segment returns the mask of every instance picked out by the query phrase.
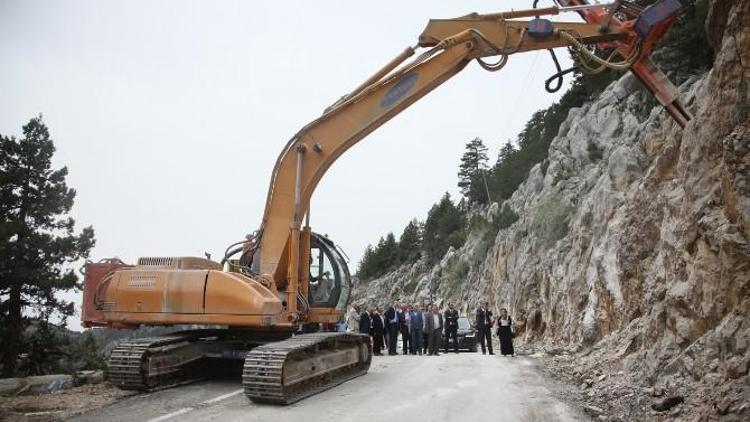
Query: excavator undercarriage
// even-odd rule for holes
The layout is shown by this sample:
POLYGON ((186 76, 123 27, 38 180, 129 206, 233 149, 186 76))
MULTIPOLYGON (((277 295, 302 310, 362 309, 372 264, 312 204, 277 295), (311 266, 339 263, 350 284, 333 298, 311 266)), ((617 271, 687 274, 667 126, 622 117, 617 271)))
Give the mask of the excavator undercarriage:
POLYGON ((200 379, 203 375, 198 363, 209 353, 221 351, 221 344, 209 339, 201 339, 200 335, 188 332, 128 340, 119 343, 112 351, 108 361, 109 378, 111 383, 122 389, 144 391, 169 387, 200 379))
POLYGON ((366 374, 371 362, 371 349, 370 338, 366 335, 346 333, 313 333, 293 337, 284 341, 265 344, 250 351, 245 360, 243 372, 243 385, 246 396, 256 402, 279 404, 289 404, 338 385, 348 380, 366 374))
POLYGON ((349 333, 317 333, 303 334, 278 341, 270 341, 274 337, 258 333, 243 333, 239 335, 231 330, 191 330, 159 336, 122 341, 113 349, 108 362, 110 382, 121 389, 147 391, 162 389, 214 376, 218 365, 223 368, 234 367, 233 363, 243 363, 242 382, 246 396, 253 401, 278 404, 289 404, 366 373, 371 363, 371 348, 369 336, 349 333))

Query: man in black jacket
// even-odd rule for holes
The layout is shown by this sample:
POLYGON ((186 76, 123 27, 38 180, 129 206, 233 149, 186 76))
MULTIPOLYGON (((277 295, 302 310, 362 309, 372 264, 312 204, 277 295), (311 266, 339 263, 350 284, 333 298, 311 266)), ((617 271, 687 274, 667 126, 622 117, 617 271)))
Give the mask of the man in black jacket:
POLYGON ((487 343, 487 347, 490 355, 493 355, 492 340, 491 334, 493 323, 492 312, 488 307, 488 302, 480 302, 476 312, 476 326, 483 354, 486 354, 486 350, 485 343, 487 343))
POLYGON ((454 346, 454 352, 458 354, 458 340, 457 336, 458 326, 458 311, 454 309, 453 303, 448 303, 448 309, 444 312, 445 334, 445 353, 448 353, 448 348, 451 336, 453 338, 454 346))
POLYGON ((397 300, 393 305, 388 308, 384 314, 387 331, 388 349, 388 355, 397 355, 397 340, 399 332, 399 317, 397 309, 398 305, 397 300))
POLYGON ((370 316, 370 311, 369 307, 366 307, 360 316, 359 323, 359 333, 363 334, 370 335, 371 331, 371 326, 372 324, 370 316))
POLYGON ((440 342, 442 338, 444 323, 442 316, 439 312, 438 305, 433 304, 428 307, 429 312, 425 314, 425 331, 428 335, 429 349, 429 355, 434 356, 439 356, 440 342))
POLYGON ((407 318, 408 312, 410 311, 411 305, 399 304, 397 311, 399 319, 399 324, 400 332, 402 337, 403 355, 408 355, 410 348, 410 339, 411 335, 409 331, 409 322, 407 318))
POLYGON ((373 340, 373 353, 378 356, 382 354, 383 345, 384 325, 384 321, 377 307, 375 309, 371 315, 372 327, 371 336, 373 340))

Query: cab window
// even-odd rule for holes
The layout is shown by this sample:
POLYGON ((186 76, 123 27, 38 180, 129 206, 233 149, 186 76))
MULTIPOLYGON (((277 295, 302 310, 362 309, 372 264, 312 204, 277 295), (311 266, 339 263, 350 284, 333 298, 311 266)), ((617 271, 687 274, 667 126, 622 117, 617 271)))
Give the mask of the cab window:
POLYGON ((336 287, 335 270, 326 251, 320 248, 315 247, 311 248, 310 281, 309 298, 313 306, 321 306, 327 304, 331 301, 333 293, 336 287))

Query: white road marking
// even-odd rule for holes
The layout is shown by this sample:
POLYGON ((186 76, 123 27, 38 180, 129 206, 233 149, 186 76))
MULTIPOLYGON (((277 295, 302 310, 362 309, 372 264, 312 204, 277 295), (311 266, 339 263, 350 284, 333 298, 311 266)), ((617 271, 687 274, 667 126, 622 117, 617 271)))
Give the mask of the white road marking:
POLYGON ((207 405, 215 403, 231 397, 235 396, 244 392, 244 389, 238 389, 238 390, 222 395, 206 401, 202 402, 201 405, 207 405))
POLYGON ((207 406, 226 399, 235 396, 244 392, 244 389, 239 389, 232 392, 204 401, 193 407, 186 407, 162 416, 152 419, 146 422, 162 422, 195 410, 200 407, 207 406))
POLYGON ((147 422, 159 422, 167 420, 172 418, 189 412, 195 409, 191 407, 186 407, 171 413, 152 419, 147 422))

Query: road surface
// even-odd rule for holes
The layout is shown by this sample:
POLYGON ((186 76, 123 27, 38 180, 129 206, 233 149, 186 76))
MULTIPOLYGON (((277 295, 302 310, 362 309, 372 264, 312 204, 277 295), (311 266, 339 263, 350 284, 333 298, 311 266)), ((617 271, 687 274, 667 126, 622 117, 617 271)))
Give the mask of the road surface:
POLYGON ((254 404, 244 397, 239 380, 214 380, 130 397, 108 406, 78 416, 73 421, 144 421, 148 422, 179 421, 250 421, 301 422, 354 420, 369 421, 419 420, 436 422, 461 420, 472 421, 577 421, 590 420, 580 410, 560 400, 566 387, 545 378, 539 370, 537 360, 529 357, 506 357, 469 353, 455 354, 451 353, 438 356, 376 356, 368 374, 287 407, 254 404))

